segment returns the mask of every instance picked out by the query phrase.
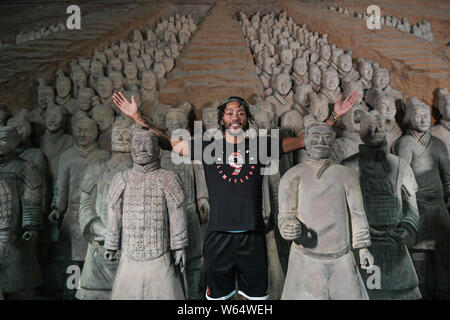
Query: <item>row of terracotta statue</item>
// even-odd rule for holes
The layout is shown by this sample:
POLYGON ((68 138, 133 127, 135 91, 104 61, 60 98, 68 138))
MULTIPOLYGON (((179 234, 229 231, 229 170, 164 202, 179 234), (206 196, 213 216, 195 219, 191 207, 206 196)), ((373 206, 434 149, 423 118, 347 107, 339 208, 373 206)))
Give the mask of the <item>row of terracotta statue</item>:
MULTIPOLYGON (((389 71, 380 67, 377 63, 359 58, 354 68, 351 53, 328 43, 326 33, 319 37, 318 33, 309 31, 306 25, 299 26, 283 11, 276 20, 273 12, 262 15, 258 12, 250 17, 240 13, 241 26, 255 59, 256 69, 266 93, 266 99, 256 103, 274 117, 268 121, 276 124, 289 135, 297 135, 304 131, 306 119, 310 117, 322 123, 330 114, 330 106, 338 100, 341 94, 346 98, 353 90, 358 90, 359 96, 355 106, 337 124, 337 137, 331 146, 331 158, 338 163, 349 161, 361 153, 361 147, 364 143, 362 133, 368 130, 363 128, 362 119, 370 110, 377 111, 384 119, 383 129, 386 135, 386 147, 390 154, 396 154, 408 162, 402 165, 412 168, 418 185, 417 200, 420 216, 420 225, 417 241, 410 249, 420 278, 423 294, 428 298, 436 290, 448 293, 450 286, 448 273, 450 260, 448 241, 450 234, 450 220, 448 210, 450 203, 449 167, 450 149, 450 117, 449 94, 446 88, 436 89, 440 121, 431 129, 431 108, 414 96, 404 100, 402 94, 389 85, 390 80, 389 71), (436 274, 447 280, 432 281, 436 274)), ((297 151, 285 165, 281 159, 280 170, 282 174, 294 164, 303 164, 309 157, 306 151, 297 151)), ((385 208, 382 200, 385 195, 380 195, 373 205, 379 205, 386 214, 399 204, 391 203, 385 208)), ((380 266, 387 279, 393 279, 391 272, 402 272, 389 263, 389 267, 380 266)), ((391 258, 399 253, 386 248, 379 253, 381 261, 387 257, 391 258)), ((364 188, 373 181, 361 181, 364 196, 364 188)), ((294 197, 296 191, 284 190, 287 195, 294 197)), ((414 297, 404 293, 396 296, 402 298, 414 297)), ((288 279, 294 288, 299 282, 288 279)), ((287 252, 279 247, 280 252, 287 252)))
MULTIPOLYGON (((165 121, 165 109, 171 106, 161 105, 158 99, 157 92, 164 84, 166 74, 172 70, 176 59, 197 28, 192 17, 178 14, 158 21, 153 29, 132 31, 129 38, 94 52, 92 59, 80 58, 70 64, 70 78, 61 69, 56 72, 55 89, 42 79, 38 79, 38 104, 30 111, 24 109, 12 117, 6 105, 0 106, 0 125, 4 131, 8 154, 2 154, 1 178, 14 183, 13 196, 4 198, 6 205, 11 206, 13 219, 6 218, 7 229, 15 231, 6 236, 8 250, 0 263, 0 287, 9 298, 29 297, 32 290, 43 285, 43 294, 51 294, 62 290, 67 299, 75 294, 75 290, 68 290, 65 280, 68 267, 77 265, 81 269, 83 262, 87 261, 82 273, 81 288, 77 296, 82 299, 106 298, 102 288, 109 294, 112 282, 105 287, 103 277, 114 269, 94 269, 98 262, 90 260, 97 247, 88 247, 88 241, 95 239, 95 244, 103 243, 105 215, 98 203, 106 203, 107 186, 90 194, 89 203, 95 206, 87 208, 80 190, 84 174, 96 162, 102 160, 109 161, 106 167, 99 167, 102 173, 111 175, 103 181, 109 184, 115 171, 131 165, 129 122, 122 117, 111 100, 113 92, 122 91, 129 99, 132 95, 146 114, 156 119, 155 112, 165 121), (27 230, 28 226, 33 234, 27 241, 16 242, 21 229, 27 230), (28 183, 28 179, 33 179, 33 190, 29 195, 21 191, 24 183, 28 183), (25 222, 24 215, 29 215, 33 220, 25 222)), ((171 108, 175 110, 167 117, 170 127, 177 123, 177 113, 187 108, 171 108)), ((200 197, 201 208, 205 207, 205 190, 191 193, 200 197)), ((189 261, 198 269, 200 264, 195 258, 189 261)), ((201 237, 201 231, 190 233, 201 237)), ((194 256, 202 247, 195 247, 194 256)), ((105 268, 113 266, 105 261, 105 268)), ((171 157, 166 157, 163 166, 171 157)), ((188 199, 194 203, 198 200, 188 199)))
MULTIPOLYGON (((392 15, 384 14, 379 20, 381 24, 387 27, 393 27, 403 32, 410 33, 425 40, 432 42, 434 38, 433 35, 430 22, 426 20, 418 22, 412 27, 407 17, 403 17, 400 19, 392 15)), ((361 19, 366 19, 370 16, 366 13, 364 13, 353 11, 349 11, 348 8, 340 7, 339 6, 335 7, 332 5, 327 5, 328 9, 343 14, 353 17, 361 19)))

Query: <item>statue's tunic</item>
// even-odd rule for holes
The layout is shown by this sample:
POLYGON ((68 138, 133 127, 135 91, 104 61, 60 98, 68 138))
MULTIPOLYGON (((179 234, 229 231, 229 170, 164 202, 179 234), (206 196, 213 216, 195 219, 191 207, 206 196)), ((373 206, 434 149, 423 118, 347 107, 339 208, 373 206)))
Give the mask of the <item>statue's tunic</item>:
MULTIPOLYGON (((365 210, 370 228, 372 244, 369 249, 374 258, 375 264, 380 267, 381 272, 380 279, 380 289, 367 290, 371 299, 420 299, 421 295, 418 288, 418 279, 409 253, 405 243, 392 243, 389 237, 380 233, 384 233, 394 230, 399 227, 405 227, 417 232, 419 224, 419 215, 415 195, 417 191, 417 184, 411 168, 403 159, 388 152, 386 148, 370 148, 360 144, 360 152, 344 162, 345 166, 351 169, 358 175, 363 196, 365 210)), ((366 272, 361 272, 366 280, 366 272)))
POLYGON ((311 159, 290 169, 281 179, 279 191, 279 211, 278 224, 280 228, 286 222, 290 219, 299 219, 303 225, 303 236, 291 245, 287 275, 281 299, 368 299, 367 293, 351 249, 358 249, 370 246, 369 226, 365 215, 363 201, 358 181, 350 169, 337 164, 332 164, 329 160, 317 161, 311 159))
POLYGON ((111 250, 123 250, 112 292, 112 299, 184 299, 180 279, 177 275, 170 252, 188 247, 187 222, 182 187, 182 183, 176 173, 155 167, 142 170, 134 167, 115 176, 112 181, 108 198, 108 230, 105 242, 105 248, 111 250))
POLYGON ((450 216, 447 209, 445 201, 450 197, 450 161, 446 147, 443 141, 431 135, 428 130, 420 139, 413 130, 408 130, 406 134, 399 139, 397 146, 397 154, 408 162, 411 166, 418 184, 417 200, 420 216, 420 220, 418 238, 418 246, 424 246, 429 249, 435 248, 445 248, 449 251, 450 245, 448 240, 450 235, 450 216), (428 242, 430 245, 424 245, 428 242))
POLYGON ((121 162, 112 160, 102 160, 90 165, 81 181, 80 186, 81 195, 80 200, 80 210, 79 223, 82 236, 89 242, 86 257, 81 276, 80 287, 76 294, 76 298, 83 300, 92 300, 96 299, 109 300, 111 297, 111 292, 120 259, 109 261, 104 258, 104 238, 97 238, 95 234, 91 231, 91 226, 93 222, 99 220, 105 227, 107 224, 107 209, 108 205, 107 198, 110 184, 115 174, 116 174, 132 167, 131 155, 128 161, 121 162))
POLYGON ((105 151, 100 149, 96 143, 86 149, 82 149, 75 145, 61 154, 59 163, 57 180, 54 189, 54 194, 51 208, 56 209, 63 214, 62 219, 59 238, 55 246, 55 256, 56 260, 63 260, 84 261, 86 255, 87 241, 82 237, 79 226, 79 210, 80 194, 79 189, 80 181, 89 165, 100 160, 109 158, 109 154, 105 151))
POLYGON ((11 213, 9 216, 4 216, 0 211, 0 245, 6 246, 6 255, 0 257, 0 287, 4 293, 26 291, 37 287, 42 284, 42 279, 41 270, 38 261, 35 240, 27 241, 22 240, 22 236, 25 231, 38 230, 42 228, 41 203, 41 178, 35 166, 32 162, 26 161, 18 158, 15 154, 0 158, 0 181, 5 182, 11 193, 9 197, 5 194, 0 195, 5 204, 10 207, 11 213))

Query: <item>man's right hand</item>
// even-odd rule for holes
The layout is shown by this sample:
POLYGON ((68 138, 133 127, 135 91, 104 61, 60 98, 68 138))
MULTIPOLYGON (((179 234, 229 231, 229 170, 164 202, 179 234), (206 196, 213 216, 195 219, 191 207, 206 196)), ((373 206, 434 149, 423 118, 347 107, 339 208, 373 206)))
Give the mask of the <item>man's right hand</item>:
POLYGON ((131 102, 129 102, 125 96, 119 91, 118 93, 114 93, 113 96, 113 100, 115 105, 126 115, 132 119, 135 120, 139 114, 138 107, 134 97, 134 94, 131 98, 131 102))
POLYGON ((51 223, 55 224, 59 223, 60 215, 60 213, 55 209, 54 208, 50 214, 49 214, 48 218, 51 223))
POLYGON ((292 241, 300 237, 301 235, 302 227, 300 222, 296 219, 289 219, 282 224, 281 229, 281 234, 284 239, 288 241, 292 241))

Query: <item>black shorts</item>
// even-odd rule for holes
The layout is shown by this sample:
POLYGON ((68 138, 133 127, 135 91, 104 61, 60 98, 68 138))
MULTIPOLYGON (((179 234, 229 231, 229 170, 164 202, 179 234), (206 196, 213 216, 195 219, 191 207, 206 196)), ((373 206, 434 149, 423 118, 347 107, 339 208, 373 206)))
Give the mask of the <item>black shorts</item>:
POLYGON ((257 299, 264 300, 268 298, 268 260, 265 234, 261 232, 246 231, 241 233, 219 232, 209 232, 206 237, 204 244, 204 256, 206 272, 206 283, 207 287, 206 296, 207 300, 212 300, 216 299, 220 300, 229 298, 236 293, 236 281, 237 279, 238 293, 248 299, 257 299))

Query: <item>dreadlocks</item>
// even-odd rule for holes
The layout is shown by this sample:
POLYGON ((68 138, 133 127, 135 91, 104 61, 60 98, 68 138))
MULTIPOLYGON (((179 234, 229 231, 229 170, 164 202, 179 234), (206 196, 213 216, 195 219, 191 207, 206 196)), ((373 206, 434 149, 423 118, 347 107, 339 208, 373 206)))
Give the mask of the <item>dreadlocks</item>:
POLYGON ((225 112, 226 106, 229 103, 235 101, 240 103, 240 105, 244 106, 244 107, 248 121, 243 129, 245 131, 249 129, 249 123, 253 123, 254 121, 254 117, 250 110, 248 103, 243 99, 243 98, 235 96, 231 96, 233 97, 230 97, 226 100, 218 107, 217 108, 218 112, 218 116, 217 117, 219 126, 222 132, 226 131, 225 130, 225 126, 222 124, 222 120, 225 112))

